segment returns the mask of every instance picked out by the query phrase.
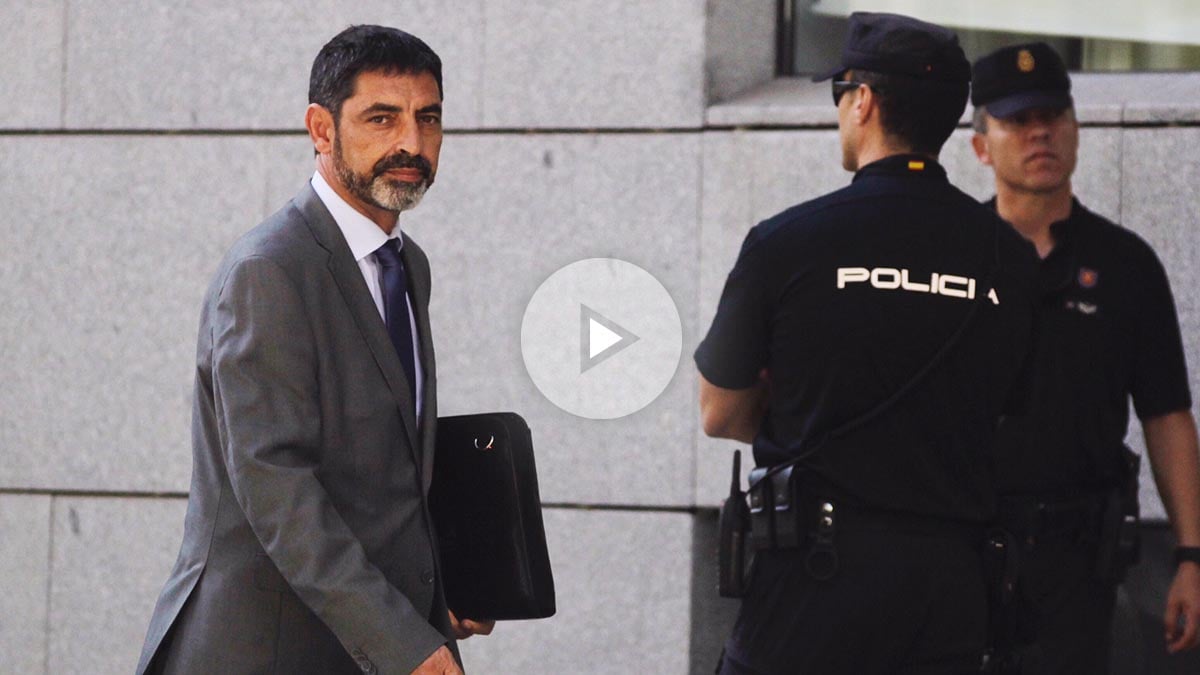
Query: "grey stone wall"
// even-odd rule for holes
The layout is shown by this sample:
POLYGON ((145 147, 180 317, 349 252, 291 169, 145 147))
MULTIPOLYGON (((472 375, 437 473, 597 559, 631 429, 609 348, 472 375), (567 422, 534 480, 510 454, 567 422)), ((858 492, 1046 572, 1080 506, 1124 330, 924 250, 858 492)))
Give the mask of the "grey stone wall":
MULTIPOLYGON (((0 96, 8 105, 0 126, 0 484, 0 672, 120 673, 132 670, 155 598, 177 551, 190 472, 189 423, 193 353, 199 301, 220 256, 233 239, 290 198, 312 171, 311 147, 301 128, 309 64, 322 43, 350 22, 395 24, 422 36, 444 56, 448 131, 438 183, 422 206, 400 221, 428 250, 434 270, 433 318, 444 414, 511 408, 524 413, 534 431, 560 610, 553 620, 508 623, 463 645, 471 673, 710 673, 734 606, 713 597, 711 511, 725 489, 731 443, 704 440, 697 426, 695 373, 689 357, 712 315, 721 285, 746 229, 759 218, 845 183, 826 89, 800 87, 794 101, 814 101, 811 109, 779 111, 770 94, 793 83, 757 85, 770 77, 773 2, 718 0, 519 2, 512 0, 231 2, 34 0, 0 7, 0 96), (654 273, 674 297, 683 320, 685 357, 668 389, 651 406, 622 420, 603 422, 573 418, 541 398, 523 368, 518 341, 524 305, 540 282, 567 262, 598 255, 624 258, 654 273)), ((1197 163, 1185 151, 1200 139, 1192 126, 1131 126, 1115 113, 1085 130, 1078 189, 1085 202, 1142 233, 1160 250, 1176 289, 1190 359, 1198 364, 1200 309, 1189 295, 1196 282, 1197 163)), ((952 140, 945 159, 955 179, 982 197, 989 179, 969 154, 965 129, 952 140)))

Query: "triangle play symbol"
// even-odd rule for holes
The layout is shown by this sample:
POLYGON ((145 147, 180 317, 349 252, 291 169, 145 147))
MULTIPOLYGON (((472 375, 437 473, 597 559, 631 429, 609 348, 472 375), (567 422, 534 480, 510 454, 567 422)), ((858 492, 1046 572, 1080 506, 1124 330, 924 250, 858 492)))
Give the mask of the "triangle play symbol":
POLYGON ((584 373, 610 357, 630 346, 641 338, 590 308, 580 304, 580 374, 584 373))

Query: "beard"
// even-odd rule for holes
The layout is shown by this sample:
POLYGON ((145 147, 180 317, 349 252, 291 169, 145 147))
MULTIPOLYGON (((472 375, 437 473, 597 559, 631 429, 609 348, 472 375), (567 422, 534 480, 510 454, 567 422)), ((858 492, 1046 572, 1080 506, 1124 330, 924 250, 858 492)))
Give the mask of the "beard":
POLYGON ((414 208, 434 181, 434 175, 430 163, 423 157, 404 152, 383 157, 365 174, 356 173, 345 160, 339 138, 335 138, 333 148, 333 169, 336 176, 356 198, 383 210, 399 213, 414 208), (389 169, 413 168, 421 171, 422 179, 415 183, 388 178, 385 174, 389 169))

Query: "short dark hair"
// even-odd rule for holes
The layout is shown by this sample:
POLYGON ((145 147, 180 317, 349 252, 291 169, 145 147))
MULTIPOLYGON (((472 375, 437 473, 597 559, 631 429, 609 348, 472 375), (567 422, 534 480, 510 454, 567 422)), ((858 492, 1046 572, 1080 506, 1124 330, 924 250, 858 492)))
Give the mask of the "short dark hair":
MULTIPOLYGON (((982 134, 986 134, 988 129, 988 117, 992 115, 987 112, 987 108, 983 105, 975 106, 972 116, 972 127, 976 133, 982 134)), ((1065 114, 1070 113, 1073 117, 1076 113, 1073 103, 1063 108, 1050 108, 1058 111, 1058 114, 1065 114)))
POLYGON ((425 42, 415 36, 394 28, 372 25, 354 25, 344 30, 323 46, 313 63, 310 77, 309 102, 321 105, 333 114, 335 121, 339 119, 342 105, 353 93, 356 77, 363 72, 382 72, 390 74, 411 74, 430 73, 436 81, 440 97, 444 97, 442 86, 441 59, 425 42))
POLYGON ((972 115, 972 127, 975 132, 981 134, 986 134, 988 129, 986 108, 981 105, 974 108, 972 115))
POLYGON ((883 129, 889 136, 906 145, 914 152, 936 156, 957 126, 965 109, 969 91, 969 83, 932 81, 899 75, 854 70, 851 79, 868 84, 878 97, 883 129))

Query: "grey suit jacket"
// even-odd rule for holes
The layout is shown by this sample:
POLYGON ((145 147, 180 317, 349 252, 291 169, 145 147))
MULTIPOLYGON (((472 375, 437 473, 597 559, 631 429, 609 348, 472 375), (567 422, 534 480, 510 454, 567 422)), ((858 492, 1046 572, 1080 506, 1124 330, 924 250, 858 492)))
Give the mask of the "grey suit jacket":
POLYGON ((444 642, 456 652, 440 582, 434 534, 426 499, 432 474, 436 415, 436 376, 428 316, 430 284, 428 258, 407 236, 403 248, 424 373, 423 418, 419 427, 404 370, 343 235, 309 184, 287 205, 240 239, 225 257, 204 300, 199 331, 193 417, 193 473, 181 551, 153 613, 137 672, 200 673, 409 673, 444 642))

